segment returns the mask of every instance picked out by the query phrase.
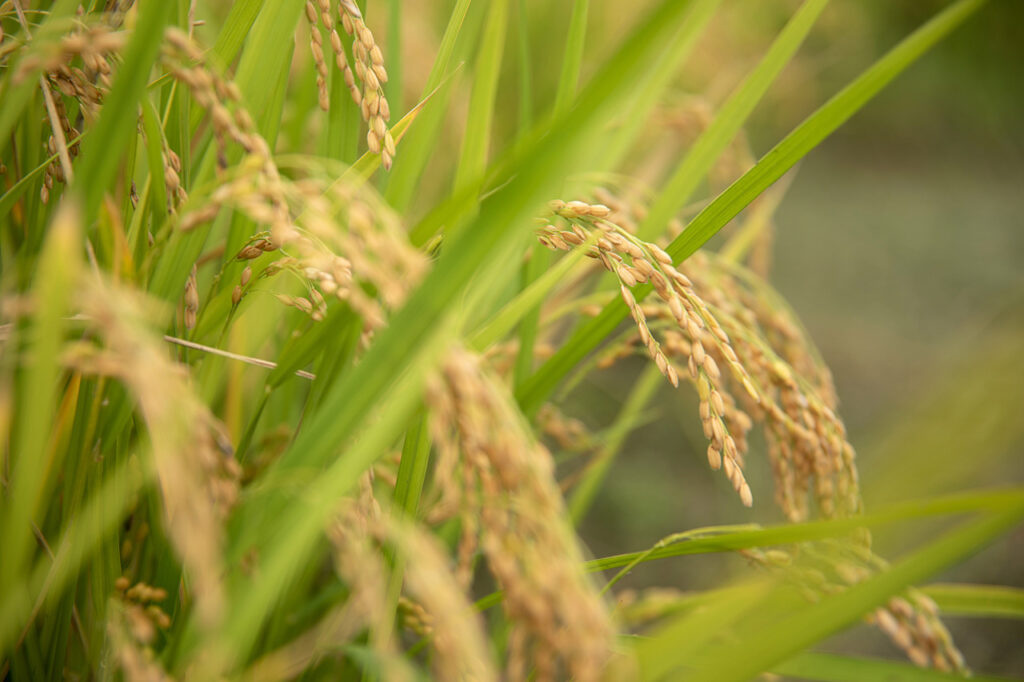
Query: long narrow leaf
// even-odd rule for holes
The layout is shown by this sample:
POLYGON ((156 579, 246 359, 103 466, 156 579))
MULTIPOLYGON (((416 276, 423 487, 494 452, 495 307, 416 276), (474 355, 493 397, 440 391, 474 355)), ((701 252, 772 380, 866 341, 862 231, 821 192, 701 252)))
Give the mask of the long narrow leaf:
POLYGON ((755 107, 803 42, 816 20, 827 4, 829 0, 807 0, 788 22, 759 63, 722 106, 714 120, 689 150, 663 187, 651 206, 648 215, 638 228, 638 236, 649 241, 660 235, 671 218, 689 201, 692 194, 715 161, 738 132, 755 107))
POLYGON ((117 171, 123 152, 136 135, 138 108, 138 102, 148 83, 150 71, 159 53, 164 27, 170 19, 171 3, 155 2, 141 5, 138 20, 124 55, 124 59, 110 92, 105 98, 99 118, 90 134, 83 142, 79 170, 82 181, 78 186, 83 199, 83 211, 87 221, 94 216, 117 171))
POLYGON ((1024 619, 1024 588, 988 585, 934 583, 921 590, 934 600, 945 615, 955 616, 1024 619))
MULTIPOLYGON (((774 667, 771 672, 789 677, 824 682, 862 682, 866 680, 884 680, 888 682, 953 682, 965 679, 961 675, 920 668, 907 663, 812 652, 804 652, 774 667)), ((970 679, 976 682, 1008 682, 1009 678, 996 677, 984 675, 973 675, 970 679)))
POLYGON ((946 534, 893 565, 887 570, 841 593, 832 595, 789 616, 767 631, 752 633, 735 645, 745 653, 743 657, 714 656, 716 652, 709 652, 709 658, 714 658, 714 664, 694 675, 693 680, 744 680, 781 662, 791 656, 851 624, 898 592, 913 584, 924 580, 980 548, 1019 523, 1024 516, 1024 503, 1015 507, 972 521, 946 534))

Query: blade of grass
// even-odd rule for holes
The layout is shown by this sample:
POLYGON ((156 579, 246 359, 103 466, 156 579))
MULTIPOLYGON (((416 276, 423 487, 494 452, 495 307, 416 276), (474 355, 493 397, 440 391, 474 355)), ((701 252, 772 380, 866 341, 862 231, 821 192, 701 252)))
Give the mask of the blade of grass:
POLYGON ((582 65, 589 4, 589 0, 574 0, 565 44, 565 48, 554 108, 556 116, 562 114, 571 104, 575 96, 580 77, 580 70, 582 65))
POLYGON ((901 503, 862 517, 782 525, 756 530, 726 533, 710 538, 701 538, 650 550, 606 557, 586 562, 587 571, 596 572, 629 565, 639 557, 643 557, 643 562, 677 556, 713 552, 729 552, 748 548, 790 544, 844 536, 859 528, 875 528, 900 521, 974 512, 984 512, 991 515, 1015 509, 1024 502, 1024 489, 1002 492, 987 492, 964 494, 901 503))
POLYGON ((752 530, 759 530, 754 523, 741 525, 708 527, 690 530, 668 536, 659 541, 648 550, 640 554, 612 577, 601 590, 602 595, 606 593, 635 567, 645 561, 648 557, 659 549, 679 543, 693 540, 708 536, 725 535, 752 530))
POLYGON ((219 30, 214 44, 213 51, 221 65, 227 65, 233 62, 237 56, 266 0, 237 0, 231 4, 229 13, 219 30))
POLYGON ((396 506, 411 518, 415 518, 429 462, 430 442, 427 415, 419 415, 415 419, 406 434, 394 492, 396 506))
POLYGON ((617 168, 631 148, 639 134, 648 123, 651 112, 670 84, 681 66, 688 58, 722 0, 696 0, 684 20, 680 23, 677 34, 668 49, 658 56, 652 67, 639 76, 646 83, 639 95, 627 103, 625 111, 621 114, 622 122, 619 129, 602 145, 599 159, 595 162, 593 170, 599 172, 617 168))
MULTIPOLYGON (((25 174, 0 197, 0 219, 6 218, 19 198, 32 187, 33 182, 43 174, 47 166, 57 159, 58 154, 54 153, 35 166, 32 170, 25 174)), ((85 132, 67 141, 70 146, 84 138, 85 132)))
POLYGON ((477 193, 483 182, 483 175, 487 165, 488 150, 495 109, 494 103, 499 80, 507 26, 508 0, 492 0, 478 54, 461 152, 455 175, 454 186, 456 193, 472 186, 477 193))
POLYGON ((911 585, 922 581, 983 547, 1018 524, 1024 516, 1024 500, 1009 508, 963 524, 901 560, 892 564, 888 569, 838 594, 830 595, 787 616, 772 628, 749 633, 731 645, 745 652, 743 657, 730 656, 723 650, 706 652, 713 664, 694 675, 694 680, 714 680, 719 682, 748 679, 850 625, 897 593, 911 585))
POLYGON ((724 103, 712 122, 693 145, 673 172, 651 205, 647 216, 638 228, 637 236, 649 241, 661 234, 669 222, 687 202, 712 165, 739 131, 768 89, 796 53, 827 4, 829 0, 807 0, 792 16, 758 64, 724 103))
POLYGON ((152 477, 150 469, 140 473, 137 463, 125 457, 100 485, 95 485, 93 494, 79 509, 62 531, 52 561, 47 557, 41 558, 32 571, 17 588, 4 592, 5 598, 0 605, 0 650, 6 650, 19 632, 27 626, 46 600, 54 599, 76 578, 87 560, 97 551, 104 538, 115 532, 132 506, 137 495, 152 477))
POLYGON ((0 594, 12 595, 28 563, 34 541, 32 528, 43 506, 47 491, 51 488, 58 463, 52 460, 53 450, 50 445, 61 373, 60 357, 77 275, 80 268, 81 213, 78 205, 69 199, 61 202, 47 235, 44 250, 39 260, 32 295, 35 313, 27 331, 28 347, 17 389, 19 401, 13 427, 8 478, 0 526, 3 530, 4 559, 0 564, 0 594))
MULTIPOLYGON (((961 675, 916 667, 912 664, 883 660, 814 652, 803 652, 772 668, 772 672, 789 677, 824 682, 862 682, 866 680, 884 680, 888 682, 953 682, 965 679, 961 675)), ((973 675, 969 678, 976 682, 1007 682, 1009 678, 973 675)))
POLYGON ((78 190, 83 199, 83 214, 86 221, 91 221, 99 207, 104 194, 110 190, 124 151, 137 134, 138 104, 146 89, 152 67, 159 53, 164 28, 170 19, 172 3, 156 2, 141 4, 137 22, 123 54, 123 60, 110 91, 105 97, 102 109, 90 135, 83 140, 82 149, 78 163, 80 176, 89 180, 78 184, 78 190))
POLYGON ((521 132, 531 129, 532 124, 533 101, 532 68, 532 48, 529 37, 529 16, 527 0, 518 0, 518 15, 517 34, 519 90, 518 103, 518 125, 521 132))
POLYGON ((850 84, 834 96, 771 150, 750 170, 728 188, 697 216, 667 250, 678 263, 693 253, 746 206, 871 100, 879 91, 984 5, 988 0, 960 0, 939 13, 893 48, 850 84))
POLYGON ((933 599, 945 615, 954 616, 1024 619, 1024 588, 990 585, 934 583, 920 590, 933 599))
MULTIPOLYGON (((555 116, 562 114, 571 105, 579 83, 585 43, 589 0, 575 0, 567 34, 562 66, 554 108, 555 116)), ((534 348, 540 316, 539 306, 535 306, 524 318, 519 328, 519 347, 516 358, 514 380, 516 385, 521 384, 533 372, 534 348)), ((548 268, 552 255, 540 244, 533 244, 528 262, 523 266, 522 281, 524 286, 528 286, 548 268)), ((520 3, 520 80, 521 90, 529 87, 530 73, 530 62, 529 51, 523 41, 527 38, 528 20, 525 4, 520 3)), ((520 123, 530 119, 529 108, 524 112, 521 108, 529 104, 520 103, 520 123)))
POLYGON ((569 513, 574 525, 578 526, 586 514, 604 481, 613 462, 628 436, 642 421, 646 407, 663 383, 661 374, 655 365, 645 369, 627 396, 615 420, 605 433, 599 450, 588 465, 582 478, 573 491, 568 504, 569 513))
MULTIPOLYGON (((218 33, 210 56, 218 67, 225 68, 235 60, 263 7, 265 0, 239 0, 232 3, 229 13, 218 33)), ((194 132, 204 114, 204 110, 198 107, 191 110, 190 130, 194 132)))
MULTIPOLYGON (((450 84, 441 90, 433 104, 427 108, 418 131, 408 142, 401 155, 396 158, 385 195, 389 204, 399 210, 404 210, 412 199, 413 193, 421 178, 422 171, 438 141, 438 134, 451 89, 450 84)), ((439 88, 449 71, 449 65, 464 21, 472 0, 458 0, 451 14, 424 90, 424 97, 439 88)))
POLYGON ((586 250, 581 248, 566 255, 504 306, 482 327, 473 334, 470 345, 478 351, 483 351, 506 336, 532 309, 536 309, 552 290, 559 285, 575 266, 583 262, 586 256, 586 250))
MULTIPOLYGON (((327 114, 327 124, 322 134, 321 155, 351 164, 357 157, 360 143, 363 136, 362 127, 363 123, 360 107, 354 101, 342 74, 333 69, 330 74, 330 108, 327 114)), ((308 106, 314 110, 316 98, 315 78, 311 77, 308 81, 309 93, 308 106)), ((303 117, 295 116, 296 120, 295 124, 301 132, 305 122, 303 117)), ((342 44, 347 55, 352 50, 348 45, 342 44)), ((402 111, 396 103, 391 106, 396 111, 402 111)))
MULTIPOLYGON (((526 133, 532 126, 533 115, 532 86, 532 48, 529 41, 529 14, 526 0, 519 0, 517 32, 518 44, 518 127, 520 135, 526 133)), ((539 305, 527 313, 520 324, 519 335, 519 345, 514 370, 514 385, 519 385, 534 372, 534 346, 538 329, 540 313, 539 305)), ((542 245, 536 244, 532 247, 527 261, 522 268, 522 287, 526 288, 546 271, 551 264, 551 255, 542 245)))
POLYGON ((150 196, 149 202, 153 216, 152 224, 158 225, 165 219, 168 213, 167 197, 162 154, 162 145, 163 135, 158 115, 148 97, 141 97, 141 104, 143 128, 147 136, 145 140, 149 173, 149 181, 148 188, 150 196))
MULTIPOLYGON (((367 151, 341 176, 341 181, 350 182, 357 178, 368 179, 381 166, 381 154, 367 151)), ((411 110, 390 129, 396 146, 401 142, 408 132, 413 122, 419 117, 430 100, 444 87, 443 83, 431 91, 411 110)))
MULTIPOLYGON (((862 107, 887 84, 942 38, 946 36, 982 6, 987 0, 960 0, 937 15, 902 41, 802 123, 771 150, 753 167, 701 211, 667 250, 677 263, 685 260, 798 161, 862 107)), ((563 377, 629 315, 626 306, 616 299, 596 317, 581 325, 559 349, 515 394, 525 413, 532 415, 548 397, 563 377)), ((641 300, 652 290, 648 285, 635 290, 636 299, 641 300)))
POLYGON ((237 68, 235 80, 261 134, 270 141, 275 138, 280 122, 279 118, 272 118, 274 98, 281 96, 277 88, 267 86, 281 82, 281 73, 287 73, 290 67, 294 50, 293 34, 303 10, 303 3, 284 0, 266 0, 251 28, 237 68))
MULTIPOLYGON (((696 554, 728 552, 759 547, 767 547, 843 537, 860 528, 873 528, 913 519, 977 512, 996 514, 1024 505, 1024 489, 961 494, 902 503, 863 517, 810 522, 744 530, 745 526, 737 526, 738 530, 729 531, 720 526, 714 536, 686 537, 709 529, 685 531, 669 538, 670 542, 661 542, 643 551, 605 557, 585 562, 584 568, 588 572, 598 572, 625 567, 633 568, 648 561, 696 554)), ((503 594, 495 592, 477 601, 478 608, 483 610, 500 603, 503 594)))
MULTIPOLYGON (((534 350, 539 327, 540 315, 540 301, 523 314, 519 327, 519 346, 517 351, 513 378, 514 386, 518 386, 527 380, 534 370, 535 355, 534 350)), ((551 271, 551 263, 552 255, 549 250, 539 243, 534 243, 530 250, 527 261, 521 269, 521 285, 524 292, 546 273, 551 271)))
POLYGON ((390 0, 388 8, 387 57, 388 82, 386 92, 390 105, 399 111, 404 110, 403 101, 403 84, 402 41, 402 0, 390 0))
POLYGON ((786 586, 771 578, 763 578, 716 591, 712 598, 705 602, 700 609, 687 610, 659 627, 652 636, 637 641, 634 647, 634 653, 640 673, 639 679, 645 682, 654 680, 677 679, 683 677, 680 663, 690 663, 709 647, 725 632, 731 631, 737 622, 741 622, 750 616, 753 609, 771 603, 793 598, 786 586))
MULTIPOLYGON (((430 447, 429 423, 427 414, 422 410, 414 418, 406 433, 394 491, 395 511, 409 519, 415 519, 429 463, 430 447)), ((408 557, 402 552, 388 551, 392 568, 387 596, 387 612, 395 616, 403 584, 405 563, 408 557)))

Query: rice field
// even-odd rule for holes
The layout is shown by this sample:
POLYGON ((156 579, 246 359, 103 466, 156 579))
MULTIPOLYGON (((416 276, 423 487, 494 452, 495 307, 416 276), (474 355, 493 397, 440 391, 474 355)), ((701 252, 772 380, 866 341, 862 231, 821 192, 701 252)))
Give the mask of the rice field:
MULTIPOLYGON (((242 0, 238 2, 5 0, 0 14, 0 680, 501 680, 992 679, 953 634, 967 618, 1024 618, 1024 593, 1018 585, 947 579, 949 569, 988 557, 1020 532, 1024 495, 1012 448, 1019 443, 1019 323, 983 326, 963 356, 941 356, 949 376, 913 392, 897 386, 869 398, 890 408, 884 431, 864 440, 844 419, 844 385, 829 366, 837 336, 857 324, 856 295, 884 286, 832 216, 863 188, 853 174, 834 187, 798 183, 815 150, 881 93, 913 82, 914 66, 963 25, 1007 11, 997 2, 952 0, 883 46, 868 12, 847 0, 755 3, 725 0, 589 1, 242 0), (831 259, 810 269, 846 281, 856 294, 821 303, 808 323, 801 307, 835 289, 795 289, 791 263, 816 236, 786 210, 793 192, 817 213, 831 259), (645 471, 640 443, 656 441, 689 466, 645 471), (661 496, 685 498, 702 509, 647 523, 661 496), (850 633, 865 625, 886 642, 865 645, 850 633), (638 531, 601 533, 599 518, 638 531)), ((901 347, 847 342, 838 375, 903 376, 901 347)), ((945 200, 983 217, 973 184, 951 182, 945 200)), ((868 226, 890 207, 860 202, 856 219, 868 226)), ((905 238, 925 244, 946 236, 916 229, 905 238)), ((858 238, 877 248, 891 244, 868 229, 858 238)), ((965 255, 987 243, 959 233, 965 255)), ((1012 575, 1005 552, 994 576, 1012 575)))

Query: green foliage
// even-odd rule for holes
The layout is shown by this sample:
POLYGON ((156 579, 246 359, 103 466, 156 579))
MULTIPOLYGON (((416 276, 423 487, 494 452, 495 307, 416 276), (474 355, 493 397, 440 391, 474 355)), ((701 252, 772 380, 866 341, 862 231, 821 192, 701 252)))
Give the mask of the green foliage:
MULTIPOLYGON (((604 4, 454 0, 412 10, 397 2, 251 0, 232 3, 147 2, 79 3, 14 1, 0 6, 0 304, 0 446, 3 486, 0 502, 0 680, 166 676, 219 679, 440 679, 479 663, 482 677, 504 666, 538 678, 743 680, 765 672, 822 680, 943 680, 952 674, 864 657, 815 653, 817 644, 894 604, 937 604, 943 615, 1022 618, 1021 590, 1001 586, 939 583, 913 590, 1008 533, 1024 519, 1024 490, 1014 487, 930 497, 853 514, 820 509, 786 523, 685 529, 647 550, 583 561, 577 527, 607 486, 613 461, 629 456, 629 436, 648 424, 664 381, 655 366, 627 379, 618 416, 582 442, 562 442, 544 425, 557 388, 572 385, 639 332, 619 326, 658 286, 623 281, 594 227, 601 222, 549 201, 591 198, 604 186, 627 186, 658 108, 679 100, 676 82, 703 41, 713 40, 720 0, 652 0, 620 27, 595 23, 604 4), (543 578, 557 575, 609 613, 619 579, 653 561, 684 561, 691 554, 737 554, 758 560, 768 571, 743 571, 712 589, 680 594, 648 621, 620 623, 616 648, 592 671, 568 645, 550 651, 544 628, 514 600, 545 600, 543 578), (871 552, 868 531, 905 533, 924 520, 943 530, 913 543, 890 565, 871 552), (582 244, 556 260, 534 241, 539 216, 582 244), (516 567, 523 582, 509 584, 499 559, 515 564, 539 537, 551 543, 551 566, 516 567), (458 412, 457 357, 462 348, 483 367, 458 412), (589 254, 619 277, 622 290, 592 273, 589 254), (500 438, 472 431, 479 422, 509 426, 500 438), (850 566, 864 570, 853 580, 834 579, 850 566), (600 573, 621 568, 599 591, 600 573)), ((670 273, 735 221, 743 221, 711 281, 741 280, 782 317, 792 313, 742 262, 767 229, 783 176, 891 82, 986 3, 958 0, 910 33, 742 172, 720 193, 691 210, 714 168, 740 144, 743 128, 815 31, 828 0, 807 0, 792 13, 683 155, 652 171, 635 244, 662 243, 668 255, 655 271, 670 273), (670 225, 692 215, 679 235, 670 225)), ((925 409, 960 412, 965 442, 975 443, 970 412, 989 408, 959 390, 979 379, 975 363, 925 409)), ((946 440, 908 427, 897 431, 905 458, 890 471, 904 481, 946 440)), ((900 484, 868 471, 865 497, 900 484)), ((814 376, 798 376, 800 396, 827 393, 814 376)), ((716 389, 690 369, 703 406, 716 389)), ((793 361, 769 346, 763 369, 793 361)), ((649 334, 664 339, 666 322, 651 315, 649 334)), ((993 345, 1004 360, 1015 353, 1014 339, 993 345)), ((565 629, 594 624, 559 613, 565 629)), ((1009 408, 997 422, 1014 434, 1009 408)))

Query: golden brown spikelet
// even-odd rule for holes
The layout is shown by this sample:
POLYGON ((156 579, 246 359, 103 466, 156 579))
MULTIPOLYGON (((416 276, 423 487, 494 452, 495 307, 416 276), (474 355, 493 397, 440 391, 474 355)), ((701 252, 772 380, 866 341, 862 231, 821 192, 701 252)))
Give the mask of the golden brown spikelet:
POLYGON ((75 30, 62 36, 57 41, 44 44, 37 49, 30 43, 24 48, 27 53, 18 63, 18 67, 13 76, 16 83, 28 77, 29 73, 40 70, 48 74, 56 74, 64 67, 68 67, 74 58, 81 58, 84 68, 83 73, 86 77, 83 83, 98 79, 102 89, 109 88, 112 68, 108 60, 111 56, 121 51, 126 41, 126 33, 112 31, 110 26, 105 24, 86 25, 78 22, 75 30))
POLYGON ((196 322, 196 318, 199 306, 199 300, 197 278, 197 268, 194 263, 186 283, 182 303, 184 327, 189 330, 194 329, 196 322))
POLYGON ((87 126, 94 121, 102 104, 103 98, 110 85, 112 68, 109 59, 123 46, 124 36, 111 32, 110 27, 104 24, 87 25, 78 21, 71 32, 58 39, 45 40, 39 43, 32 39, 32 32, 20 7, 16 6, 23 33, 30 40, 16 49, 22 56, 13 75, 13 82, 20 82, 38 70, 43 74, 39 78, 51 130, 46 146, 47 152, 57 158, 45 169, 40 199, 47 203, 56 183, 66 183, 72 180, 72 160, 79 153, 78 138, 81 132, 73 126, 68 118, 64 98, 75 100, 87 126), (72 65, 75 59, 80 59, 82 66, 72 65))
MULTIPOLYGON (((637 241, 624 226, 642 220, 643 210, 607 191, 598 191, 597 218, 587 202, 551 202, 552 214, 570 223, 571 230, 560 229, 549 219, 538 233, 542 244, 566 250, 582 246, 620 281, 620 291, 637 325, 636 334, 604 351, 604 365, 644 345, 664 374, 673 359, 685 362, 700 399, 700 416, 709 445, 707 457, 712 468, 722 468, 746 504, 751 502, 750 490, 741 474, 748 433, 755 424, 763 426, 779 504, 788 519, 801 522, 816 513, 827 518, 859 514, 861 506, 855 455, 837 411, 837 399, 831 375, 789 307, 760 276, 727 258, 700 251, 676 269, 660 248, 637 241), (648 281, 657 294, 638 304, 630 289, 648 281), (654 330, 661 330, 662 342, 653 342, 654 330)), ((877 610, 872 619, 916 664, 963 672, 963 660, 933 608, 918 593, 877 610)), ((870 535, 860 531, 845 543, 841 560, 826 559, 814 543, 801 544, 800 555, 821 554, 815 567, 794 569, 794 560, 787 551, 750 552, 759 562, 795 573, 809 599, 861 581, 884 564, 870 552, 870 535)))
MULTIPOLYGON (((593 219, 585 202, 551 202, 552 213, 571 222, 574 231, 560 230, 551 224, 541 228, 539 238, 553 248, 570 249, 601 232, 590 252, 620 280, 620 291, 637 325, 637 342, 647 348, 661 370, 671 379, 672 358, 684 361, 701 400, 700 416, 709 442, 708 459, 712 468, 722 468, 745 504, 753 499, 742 473, 747 433, 755 421, 763 424, 776 483, 776 499, 791 521, 809 517, 808 496, 824 516, 855 514, 860 504, 853 447, 846 440, 844 428, 835 411, 835 394, 829 373, 788 308, 756 274, 723 259, 698 253, 677 270, 665 252, 652 243, 645 245, 611 220, 643 212, 605 190, 596 194, 612 205, 607 219, 593 219), (638 305, 629 289, 648 281, 657 295, 638 305), (651 328, 664 329, 660 343, 651 328)), ((599 363, 603 366, 630 352, 630 339, 605 350, 599 363)))
POLYGON ((596 439, 579 419, 569 417, 561 412, 554 404, 548 403, 541 408, 537 416, 537 424, 540 431, 554 440, 558 447, 566 451, 575 452, 585 451, 595 446, 596 439))
POLYGON ((413 526, 398 523, 392 518, 382 522, 377 534, 398 547, 400 553, 409 558, 405 563, 405 589, 410 598, 405 600, 407 612, 410 605, 414 605, 413 613, 430 639, 430 645, 434 652, 433 665, 438 679, 453 680, 479 680, 483 682, 499 679, 488 643, 482 619, 452 575, 444 552, 429 535, 413 526))
POLYGON ((79 346, 75 355, 67 359, 80 371, 109 375, 121 381, 133 396, 148 430, 168 532, 190 575, 195 607, 202 623, 211 627, 222 617, 225 599, 221 580, 222 570, 223 521, 237 500, 240 470, 234 459, 231 446, 218 423, 193 392, 183 368, 171 361, 154 327, 152 311, 160 308, 146 303, 118 288, 90 279, 80 285, 79 305, 103 344, 102 349, 79 346))
POLYGON ((743 391, 737 391, 734 397, 749 415, 764 426, 775 479, 777 500, 787 517, 794 521, 807 519, 810 513, 808 497, 812 498, 819 513, 827 517, 848 515, 860 511, 859 490, 853 449, 846 438, 845 428, 835 412, 836 402, 830 374, 788 310, 767 284, 753 273, 735 264, 707 254, 698 254, 688 260, 685 269, 708 295, 710 304, 732 333, 734 351, 746 367, 762 398, 758 404, 748 400, 743 391))
POLYGON ((390 106, 383 88, 388 79, 382 52, 356 4, 347 0, 338 1, 338 14, 345 33, 351 38, 351 49, 355 62, 355 71, 350 67, 344 45, 332 15, 331 0, 306 0, 305 15, 311 30, 311 49, 316 76, 319 106, 325 111, 329 109, 330 99, 327 81, 330 72, 325 55, 321 28, 327 32, 335 63, 368 128, 366 139, 368 148, 372 153, 379 154, 384 170, 390 170, 396 150, 395 142, 387 124, 390 119, 390 106))
MULTIPOLYGON (((826 595, 840 593, 849 587, 869 578, 885 567, 887 563, 860 542, 845 540, 828 540, 823 542, 806 543, 790 548, 742 550, 742 554, 760 566, 781 572, 811 601, 817 601, 826 595)), ((932 599, 912 588, 866 616, 865 620, 877 627, 918 666, 965 674, 969 673, 962 655, 953 642, 949 632, 938 617, 938 610, 932 599)))
POLYGON ((357 5, 351 0, 339 0, 339 12, 345 32, 353 38, 352 49, 355 60, 355 76, 364 85, 361 94, 350 79, 347 63, 343 69, 347 83, 355 101, 360 107, 363 119, 368 123, 367 144, 370 151, 381 155, 382 166, 389 171, 396 151, 394 139, 386 124, 390 117, 390 107, 382 86, 388 79, 382 52, 371 31, 367 26, 357 5))
POLYGON ((149 622, 147 616, 134 604, 122 604, 116 599, 111 599, 108 611, 107 630, 113 661, 128 682, 172 682, 174 678, 167 673, 160 664, 154 651, 149 645, 151 643, 150 632, 144 624, 149 622))
MULTIPOLYGON (((383 325, 388 311, 398 308, 426 272, 427 262, 424 256, 410 244, 396 217, 370 189, 340 182, 329 183, 308 179, 300 183, 282 183, 282 194, 292 209, 293 222, 289 222, 287 229, 270 236, 273 245, 282 247, 291 255, 274 261, 258 274, 258 278, 267 278, 287 268, 308 282, 308 297, 305 301, 290 299, 286 302, 318 319, 327 314, 326 300, 332 298, 346 303, 363 318, 367 330, 372 331, 383 325), (372 298, 363 287, 363 283, 370 283, 378 295, 372 298)), ((239 258, 255 258, 262 254, 263 237, 257 236, 239 254, 239 258)))
POLYGON ((489 569, 504 592, 504 607, 513 625, 510 635, 506 677, 521 680, 532 668, 538 680, 562 679, 597 680, 611 654, 614 629, 605 605, 581 567, 583 560, 571 529, 566 526, 564 505, 555 480, 551 454, 531 438, 506 389, 486 374, 479 357, 459 349, 451 350, 439 375, 430 382, 426 398, 432 412, 431 431, 438 448, 437 479, 443 495, 431 518, 454 511, 474 530, 479 523, 479 539, 464 536, 463 542, 475 551, 477 540, 489 569))
POLYGON ((728 427, 725 411, 725 399, 718 387, 724 379, 715 355, 705 350, 705 344, 716 350, 735 380, 754 402, 759 400, 758 392, 731 344, 730 337, 695 290, 689 278, 674 267, 671 257, 655 244, 644 242, 610 220, 613 210, 604 204, 557 200, 548 204, 553 214, 570 224, 571 230, 559 230, 554 224, 545 224, 540 231, 540 241, 551 248, 569 249, 585 244, 592 255, 618 278, 620 285, 620 293, 636 325, 640 342, 647 350, 661 373, 676 387, 679 382, 679 374, 650 327, 646 310, 634 297, 633 288, 649 282, 663 307, 652 310, 691 338, 686 359, 691 380, 696 384, 701 401, 701 414, 706 436, 711 443, 708 452, 709 462, 714 469, 722 468, 743 503, 749 507, 753 501, 752 491, 743 474, 742 453, 728 427))

